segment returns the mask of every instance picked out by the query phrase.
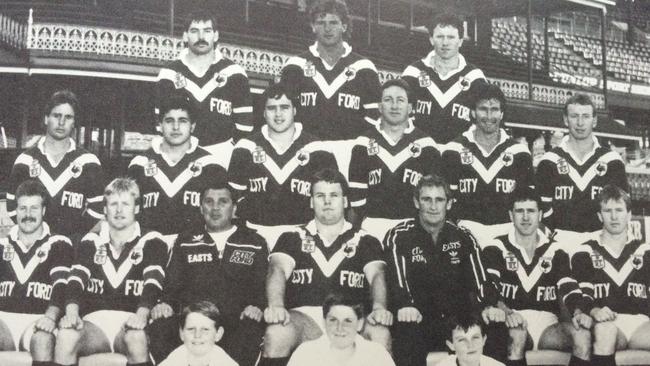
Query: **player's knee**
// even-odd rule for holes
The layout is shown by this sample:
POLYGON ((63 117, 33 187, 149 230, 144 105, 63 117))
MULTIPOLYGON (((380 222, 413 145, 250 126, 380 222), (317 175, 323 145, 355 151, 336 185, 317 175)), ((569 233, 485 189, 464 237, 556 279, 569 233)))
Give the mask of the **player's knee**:
POLYGON ((591 333, 589 330, 580 328, 582 329, 577 330, 573 329, 571 333, 572 340, 573 346, 573 355, 574 355, 582 359, 589 359, 591 351, 592 341, 591 333))
POLYGON ((37 353, 42 353, 44 352, 49 353, 53 352, 55 344, 55 336, 51 333, 46 332, 42 331, 35 331, 31 337, 30 342, 30 349, 32 354, 37 353))
POLYGON ((124 342, 126 346, 129 355, 139 355, 148 353, 147 346, 147 339, 146 334, 144 330, 127 330, 124 335, 124 342))
POLYGON ((601 354, 610 354, 615 348, 618 330, 616 326, 613 322, 602 322, 600 323, 596 323, 593 328, 593 334, 594 338, 593 341, 594 353, 601 354))
POLYGON ((293 327, 279 324, 271 324, 266 327, 264 338, 264 353, 266 357, 286 357, 296 345, 297 341, 297 336, 293 327))

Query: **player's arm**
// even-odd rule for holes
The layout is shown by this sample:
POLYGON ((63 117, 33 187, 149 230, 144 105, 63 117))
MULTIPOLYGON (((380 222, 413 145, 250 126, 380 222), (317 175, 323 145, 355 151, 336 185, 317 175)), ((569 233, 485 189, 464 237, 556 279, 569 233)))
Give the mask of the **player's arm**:
POLYGON ((253 132, 253 110, 248 77, 242 67, 241 73, 232 74, 228 83, 232 83, 231 88, 233 112, 232 110, 233 120, 236 130, 236 135, 233 140, 237 141, 253 132))
POLYGON ((286 283, 295 267, 295 261, 291 254, 291 245, 294 240, 295 233, 284 233, 279 238, 273 252, 269 257, 269 264, 266 279, 266 294, 268 305, 264 312, 264 319, 268 324, 281 323, 286 325, 289 321, 289 314, 285 306, 285 301, 286 283))
POLYGON ((94 241, 90 240, 97 234, 88 234, 77 246, 71 268, 66 289, 65 314, 61 319, 59 323, 59 328, 69 328, 80 329, 83 325, 80 315, 80 305, 82 296, 90 281, 91 274, 90 269, 92 267, 95 250, 95 246, 94 241))
POLYGON ((541 159, 537 168, 534 181, 535 186, 541 198, 544 223, 548 224, 548 223, 552 222, 551 218, 553 214, 552 206, 554 194, 554 182, 556 179, 556 174, 557 169, 556 165, 549 157, 548 152, 541 159))
POLYGON ((516 146, 521 149, 519 152, 514 155, 514 162, 516 175, 516 184, 522 186, 528 186, 534 188, 535 182, 534 169, 532 163, 532 156, 529 151, 527 146, 523 145, 521 146, 516 146))
POLYGON ((303 76, 303 68, 299 65, 304 64, 305 60, 300 57, 292 57, 287 60, 281 71, 281 81, 287 85, 293 88, 292 92, 296 95, 300 95, 300 91, 301 83, 303 76))
MULTIPOLYGON (((577 282, 582 294, 582 297, 576 306, 580 313, 587 314, 596 322, 602 322, 615 319, 616 314, 607 307, 601 307, 596 301, 594 295, 594 286, 593 282, 594 276, 594 271, 590 251, 587 249, 580 248, 570 256, 570 262, 571 272, 577 282)), ((575 316, 576 310, 573 315, 575 316)))
POLYGON ((458 150, 462 148, 460 144, 453 142, 440 146, 441 152, 441 170, 440 172, 449 184, 449 187, 452 192, 452 197, 457 196, 458 187, 458 183, 460 175, 460 170, 462 166, 460 156, 458 150))
POLYGON ((132 322, 127 322, 128 327, 134 329, 143 329, 150 312, 162 294, 164 281, 166 274, 165 268, 169 259, 169 252, 168 247, 161 235, 156 232, 152 232, 145 235, 141 240, 146 240, 143 249, 142 256, 143 270, 142 274, 143 282, 143 290, 138 303, 138 308, 136 312, 137 319, 132 322))
POLYGON ((386 264, 380 242, 375 238, 369 235, 365 235, 361 239, 358 246, 359 255, 364 259, 365 263, 363 270, 366 278, 370 287, 370 292, 372 307, 372 313, 368 315, 368 320, 371 325, 379 324, 386 326, 392 325, 393 319, 392 315, 388 309, 388 289, 386 277, 386 264))
POLYGON ((245 200, 248 187, 249 182, 248 175, 250 171, 250 162, 253 160, 250 152, 246 146, 250 145, 254 145, 252 142, 242 138, 235 146, 231 158, 228 170, 228 181, 230 186, 237 192, 237 196, 239 200, 245 200))
POLYGON ((608 165, 610 165, 608 169, 607 174, 609 174, 611 178, 611 184, 614 184, 627 192, 630 192, 630 189, 625 168, 625 163, 621 160, 614 160, 608 165))
POLYGON ((29 155, 23 153, 18 156, 5 183, 6 188, 7 210, 9 217, 14 217, 16 213, 15 211, 16 207, 15 193, 17 188, 22 182, 30 177, 29 172, 32 159, 29 155))
POLYGON ((265 280, 269 265, 268 261, 269 255, 266 242, 262 238, 258 238, 257 244, 260 248, 258 252, 255 255, 253 264, 251 269, 253 273, 250 294, 251 302, 244 310, 240 316, 240 318, 247 317, 259 322, 263 319, 263 310, 265 307, 265 280))
POLYGON ((378 104, 381 98, 381 86, 376 68, 373 63, 372 68, 364 68, 358 73, 362 76, 363 84, 362 82, 363 89, 360 94, 362 104, 364 112, 364 118, 366 122, 372 125, 378 124, 379 117, 378 104))
POLYGON ((392 228, 386 235, 383 241, 383 247, 385 248, 384 257, 387 264, 387 276, 388 286, 390 293, 390 302, 395 310, 397 308, 397 320, 401 322, 420 322, 422 319, 422 315, 415 305, 415 302, 408 284, 407 267, 408 260, 402 255, 402 246, 409 244, 407 243, 399 243, 399 232, 392 228))
POLYGON ((88 228, 90 228, 100 220, 104 219, 103 208, 103 191, 107 182, 106 175, 99 161, 95 156, 96 161, 85 166, 84 167, 86 180, 87 184, 85 186, 86 191, 84 196, 87 197, 87 208, 86 213, 88 217, 88 228))
POLYGON ((171 317, 174 313, 174 309, 179 309, 180 305, 180 295, 185 284, 184 279, 187 278, 185 275, 182 249, 179 244, 183 241, 183 235, 179 235, 176 240, 170 255, 169 265, 167 265, 163 288, 160 299, 157 304, 152 307, 150 317, 154 320, 171 317))
POLYGON ((366 148, 367 138, 363 137, 358 137, 352 149, 348 172, 349 180, 349 196, 350 208, 348 218, 352 224, 359 228, 365 216, 365 207, 367 198, 368 186, 368 158, 366 148))

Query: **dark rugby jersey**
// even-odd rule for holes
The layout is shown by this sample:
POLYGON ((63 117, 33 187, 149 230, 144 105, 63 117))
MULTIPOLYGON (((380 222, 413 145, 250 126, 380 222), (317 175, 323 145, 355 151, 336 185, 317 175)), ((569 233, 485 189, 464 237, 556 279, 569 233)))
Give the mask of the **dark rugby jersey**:
POLYGON ((508 137, 505 131, 501 130, 500 142, 489 152, 483 150, 475 141, 473 131, 477 128, 473 126, 456 139, 444 146, 442 155, 443 163, 443 173, 446 177, 452 190, 455 201, 451 213, 455 218, 475 221, 485 225, 502 224, 510 221, 506 206, 509 201, 509 197, 516 185, 527 186, 532 186, 534 180, 531 156, 527 146, 516 142, 508 137))
POLYGON ((74 141, 70 138, 70 147, 60 162, 56 166, 45 152, 44 144, 45 136, 38 141, 37 145, 20 154, 14 163, 13 167, 7 182, 7 207, 13 217, 16 204, 14 195, 17 188, 23 181, 31 178, 38 179, 46 188, 50 197, 44 219, 50 225, 52 232, 70 237, 87 232, 97 221, 103 217, 103 191, 106 184, 103 171, 98 159, 95 155, 76 145, 74 141))
POLYGON ((198 116, 195 132, 201 146, 207 146, 219 143, 235 137, 247 134, 253 130, 252 117, 252 105, 247 74, 242 67, 223 57, 219 51, 215 49, 215 59, 204 75, 196 75, 187 60, 187 48, 181 52, 178 60, 174 61, 160 70, 158 77, 159 98, 163 99, 178 93, 189 97, 195 104, 198 116))
POLYGON ((481 83, 487 83, 483 72, 473 65, 467 63, 462 55, 459 55, 459 65, 457 69, 452 71, 443 78, 429 65, 436 52, 431 51, 426 57, 411 64, 403 71, 402 76, 409 84, 412 90, 410 98, 414 108, 415 125, 441 144, 447 143, 457 137, 471 125, 470 111, 473 107, 472 94, 472 88, 481 83))
POLYGON ((43 222, 43 232, 41 238, 35 242, 31 248, 27 249, 18 239, 18 226, 11 227, 7 237, 0 239, 0 246, 2 265, 0 269, 0 311, 19 313, 40 314, 44 313, 49 305, 56 306, 63 310, 66 285, 74 252, 71 241, 67 237, 59 235, 52 235, 47 224, 43 222))
POLYGON ((324 140, 339 140, 354 139, 367 129, 370 123, 375 124, 378 117, 378 102, 380 98, 380 83, 375 65, 369 60, 353 52, 348 44, 344 43, 345 53, 333 67, 326 65, 319 55, 316 44, 312 45, 307 52, 289 59, 282 70, 281 80, 295 87, 297 93, 300 97, 300 105, 297 109, 296 121, 303 123, 306 132, 315 135, 324 140))
POLYGON ((161 150, 162 138, 158 137, 152 141, 152 147, 143 154, 133 158, 129 166, 127 174, 138 182, 142 199, 142 209, 138 219, 144 227, 150 228, 166 235, 179 233, 195 225, 203 225, 203 217, 200 212, 200 197, 205 189, 211 182, 218 181, 226 182, 227 174, 224 168, 219 165, 218 157, 212 155, 198 146, 196 139, 192 138, 191 147, 182 159, 173 165, 161 150))
POLYGON ((287 256, 294 264, 294 268, 286 284, 286 300, 285 307, 290 308, 302 306, 321 306, 326 296, 333 292, 340 292, 346 294, 356 302, 365 304, 367 308, 371 304, 368 279, 366 278, 364 270, 368 264, 375 262, 384 263, 379 241, 362 230, 354 229, 351 224, 346 222, 340 235, 330 246, 326 247, 317 232, 315 220, 305 225, 301 226, 294 231, 283 234, 279 238, 271 256, 287 256))
POLYGON ((78 304, 80 308, 80 314, 86 314, 100 310, 114 310, 134 312, 140 307, 152 308, 161 293, 169 256, 169 249, 161 234, 154 231, 142 232, 138 223, 132 238, 125 243, 122 252, 118 255, 114 254, 110 242, 108 224, 104 222, 98 233, 90 233, 86 235, 76 249, 75 257, 68 281, 66 302, 78 304))
POLYGON ((368 130, 356 140, 352 150, 349 173, 351 190, 350 199, 352 207, 364 207, 366 217, 396 219, 403 219, 411 217, 416 213, 412 198, 414 188, 424 174, 440 174, 440 155, 436 144, 433 140, 411 124, 399 142, 393 144, 385 134, 378 127, 368 130))
POLYGON ((536 181, 536 186, 540 193, 544 207, 545 223, 552 228, 581 232, 589 232, 597 230, 603 226, 597 216, 598 206, 596 199, 601 189, 608 184, 614 184, 627 191, 629 191, 624 162, 618 153, 599 145, 594 136, 594 150, 581 160, 567 150, 568 136, 562 140, 560 145, 544 154, 537 168, 536 181))
POLYGON ((303 224, 312 214, 309 204, 310 200, 310 179, 315 172, 325 168, 337 169, 335 158, 326 148, 326 144, 318 141, 315 137, 304 132, 300 124, 296 124, 293 144, 284 152, 280 154, 272 144, 268 135, 267 126, 263 126, 260 132, 247 139, 240 140, 234 149, 228 174, 230 183, 243 197, 238 204, 238 216, 257 225, 290 225, 303 224))

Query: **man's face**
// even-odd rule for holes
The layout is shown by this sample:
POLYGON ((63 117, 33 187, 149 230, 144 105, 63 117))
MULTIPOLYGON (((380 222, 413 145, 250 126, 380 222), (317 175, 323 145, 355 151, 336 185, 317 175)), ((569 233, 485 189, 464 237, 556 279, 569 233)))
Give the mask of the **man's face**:
POLYGON ((20 232, 27 235, 35 233, 41 227, 45 210, 44 203, 41 196, 35 195, 37 196, 21 196, 17 198, 16 217, 18 227, 20 232))
POLYGON ((600 210, 597 214, 603 223, 603 229, 611 235, 618 235, 627 232, 629 222, 631 218, 631 213, 626 206, 625 202, 622 200, 611 200, 600 204, 600 210))
POLYGON ((231 192, 227 189, 210 189, 205 192, 201 202, 201 212, 203 215, 207 228, 209 232, 218 232, 230 228, 235 213, 236 207, 232 199, 231 192))
POLYGON ((187 111, 180 109, 171 109, 164 115, 160 124, 161 132, 165 143, 170 146, 180 146, 189 142, 195 125, 190 119, 187 111))
POLYGON ((187 42, 190 52, 196 55, 203 55, 213 51, 214 46, 218 39, 218 32, 213 27, 212 20, 206 21, 192 21, 188 29, 183 36, 185 42, 187 42))
POLYGON ((331 225, 341 222, 344 218, 344 211, 347 204, 347 197, 343 196, 342 186, 338 183, 331 183, 320 181, 314 184, 311 200, 311 207, 313 208, 316 220, 322 224, 331 225))
POLYGON ((525 236, 533 235, 536 233, 542 218, 542 212, 535 201, 527 200, 525 201, 521 201, 515 202, 511 211, 509 212, 510 218, 513 223, 516 230, 520 235, 525 236))
POLYGON ((284 95, 282 97, 278 99, 272 98, 267 99, 264 111, 264 116, 267 126, 274 132, 280 134, 290 129, 294 126, 294 118, 297 110, 293 106, 291 100, 284 95))
POLYGON ((358 318, 352 307, 344 305, 333 305, 330 309, 325 318, 325 327, 326 333, 330 341, 332 347, 338 349, 345 349, 353 346, 357 334, 361 329, 363 325, 363 320, 358 318))
POLYGON ((466 331, 460 328, 457 328, 452 331, 452 341, 447 340, 446 342, 448 347, 455 352, 460 365, 477 364, 479 361, 483 352, 483 348, 485 344, 486 338, 482 333, 480 327, 475 324, 466 331))
POLYGON ((491 135, 495 133, 498 133, 503 116, 503 112, 501 108, 501 104, 499 100, 495 99, 490 99, 488 100, 482 100, 477 103, 474 111, 472 111, 476 121, 477 128, 485 135, 491 135))
POLYGON ((418 199, 414 199, 415 206, 418 210, 421 223, 425 225, 436 226, 443 224, 446 218, 446 213, 451 207, 451 202, 446 195, 443 187, 431 186, 423 186, 420 190, 418 199))
POLYGON ((435 51, 436 55, 444 60, 454 59, 458 56, 460 47, 461 47, 463 41, 460 37, 459 30, 452 26, 448 25, 443 26, 437 25, 434 29, 430 41, 435 51))
POLYGON ((313 23, 312 25, 312 29, 316 36, 316 40, 319 45, 331 47, 343 43, 343 37, 347 29, 347 25, 343 24, 339 16, 335 14, 328 13, 319 15, 313 23))
POLYGON ((390 125, 400 125, 408 123, 408 117, 411 111, 411 106, 408 101, 408 97, 406 91, 402 88, 398 86, 392 86, 383 90, 380 104, 379 105, 379 110, 381 114, 382 121, 390 125))
POLYGON ((570 135, 576 140, 583 140, 591 138, 593 130, 596 126, 597 120, 591 105, 569 104, 565 115, 563 116, 565 125, 568 127, 570 135))
POLYGON ((44 120, 46 127, 46 132, 48 136, 56 140, 62 140, 71 136, 75 121, 75 115, 74 110, 70 104, 64 103, 54 107, 47 116, 45 116, 44 120))
POLYGON ((192 356, 199 357, 207 355, 211 351, 213 346, 220 340, 223 334, 223 327, 216 328, 213 320, 200 313, 192 312, 187 315, 184 326, 180 330, 180 337, 189 352, 192 356))
POLYGON ((112 194, 106 198, 106 204, 104 210, 105 217, 110 227, 116 230, 122 230, 129 227, 137 222, 135 216, 139 212, 139 208, 136 204, 134 198, 130 192, 121 192, 112 194))

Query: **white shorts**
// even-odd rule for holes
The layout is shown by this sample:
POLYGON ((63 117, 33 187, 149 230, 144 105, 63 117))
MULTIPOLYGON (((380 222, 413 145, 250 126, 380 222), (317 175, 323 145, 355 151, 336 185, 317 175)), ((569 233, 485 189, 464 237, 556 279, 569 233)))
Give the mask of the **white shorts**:
POLYGON ((102 331, 109 341, 112 351, 114 351, 114 344, 117 336, 124 326, 125 322, 135 313, 115 310, 100 310, 88 314, 82 318, 84 320, 94 324, 102 331))
POLYGON ((289 310, 297 311, 305 315, 313 320, 319 327, 324 334, 326 334, 324 317, 323 314, 323 310, 322 306, 302 306, 300 307, 293 308, 289 310))
POLYGON ((629 341, 638 328, 650 320, 648 316, 641 314, 624 314, 618 313, 615 320, 613 322, 616 326, 625 336, 627 341, 629 341))
POLYGON ((383 241, 386 234, 389 230, 396 226, 407 219, 392 219, 376 218, 366 217, 362 223, 361 228, 367 232, 372 236, 378 239, 383 246, 383 241))
POLYGON ((268 226, 255 224, 248 222, 245 224, 250 228, 256 230, 258 234, 264 238, 267 244, 270 253, 271 253, 278 239, 283 233, 288 232, 294 231, 299 225, 282 225, 268 226))
POLYGON ((506 235, 510 232, 513 227, 512 223, 507 223, 491 225, 486 225, 470 220, 459 220, 457 225, 470 231, 476 240, 479 246, 483 248, 495 238, 499 236, 506 235))
POLYGON ((522 315, 527 324, 527 331, 533 342, 533 350, 537 350, 541 336, 546 329, 558 323, 559 321, 557 316, 551 312, 532 310, 517 310, 518 313, 522 315))
POLYGON ((28 351, 30 350, 30 341, 34 331, 34 325, 37 320, 44 316, 44 314, 32 314, 18 313, 4 312, 0 311, 0 320, 9 328, 12 337, 14 341, 14 345, 19 352, 21 348, 28 351))

